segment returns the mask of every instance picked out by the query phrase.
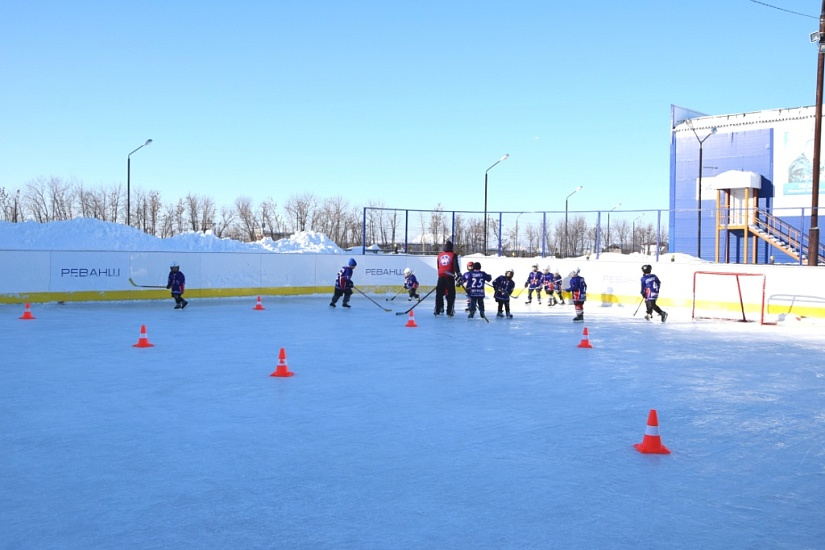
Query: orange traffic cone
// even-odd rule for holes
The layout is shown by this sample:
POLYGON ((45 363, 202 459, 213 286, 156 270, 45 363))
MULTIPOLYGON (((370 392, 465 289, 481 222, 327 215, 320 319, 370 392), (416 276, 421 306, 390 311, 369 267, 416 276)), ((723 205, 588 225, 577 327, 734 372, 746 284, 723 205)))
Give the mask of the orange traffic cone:
POLYGON ((579 345, 577 346, 580 348, 592 348, 592 346, 589 339, 589 333, 587 328, 586 326, 583 330, 583 336, 581 341, 579 345))
POLYGON ((24 313, 19 319, 26 320, 33 320, 36 318, 32 315, 30 307, 30 303, 26 303, 24 313))
POLYGON ((655 409, 651 409, 648 418, 647 425, 642 443, 633 445, 640 453, 655 454, 670 454, 670 450, 662 445, 659 433, 657 413, 655 409))
POLYGON ((265 309, 262 305, 261 297, 259 296, 258 295, 256 306, 252 309, 257 310, 263 310, 265 309))
POLYGON ((279 357, 279 363, 276 369, 270 376, 275 377, 290 377, 294 375, 294 372, 290 372, 286 363, 286 353, 284 348, 280 348, 279 357))
POLYGON ((414 317, 414 313, 411 309, 409 313, 409 317, 408 321, 405 326, 414 328, 417 327, 416 321, 415 321, 414 317))
POLYGON ((151 347, 155 346, 148 341, 147 331, 145 325, 141 325, 140 335, 137 343, 133 345, 133 347, 144 348, 151 347))

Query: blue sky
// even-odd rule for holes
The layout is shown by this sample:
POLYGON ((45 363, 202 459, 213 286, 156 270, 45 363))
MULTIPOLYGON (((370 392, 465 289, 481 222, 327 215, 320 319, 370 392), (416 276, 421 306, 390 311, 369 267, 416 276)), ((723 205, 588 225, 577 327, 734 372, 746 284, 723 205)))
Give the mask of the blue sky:
POLYGON ((818 29, 818 2, 775 0, 770 4, 813 17, 802 17, 748 0, 676 2, 643 1, 621 6, 606 2, 381 2, 377 1, 257 2, 15 2, 0 19, 0 67, 5 80, 0 93, 0 188, 21 189, 34 178, 56 176, 94 187, 126 184, 126 156, 150 137, 155 142, 132 156, 132 189, 157 190, 170 202, 193 192, 229 206, 240 195, 259 201, 271 196, 280 206, 295 193, 311 192, 321 198, 339 196, 360 207, 371 201, 390 207, 477 210, 484 208, 484 171, 507 152, 511 157, 489 172, 488 210, 564 210, 564 198, 580 184, 585 188, 570 201, 570 210, 610 209, 620 201, 623 209, 668 208, 669 110, 671 103, 713 115, 809 105, 815 102, 816 50, 808 35, 818 29))

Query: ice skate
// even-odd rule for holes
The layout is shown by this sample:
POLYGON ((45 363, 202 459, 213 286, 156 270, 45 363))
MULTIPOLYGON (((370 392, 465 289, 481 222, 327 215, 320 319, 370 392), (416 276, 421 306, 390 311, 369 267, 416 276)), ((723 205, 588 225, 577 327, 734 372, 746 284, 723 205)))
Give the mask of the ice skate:
POLYGON ((663 311, 661 315, 661 322, 665 322, 668 316, 667 312, 665 312, 663 311))
POLYGON ((506 316, 508 319, 512 319, 513 317, 514 316, 510 313, 507 313, 506 316))
POLYGON ((646 319, 644 320, 650 321, 652 317, 650 314, 646 314, 644 318, 646 319))
POLYGON ((180 309, 185 309, 187 306, 189 301, 183 300, 181 304, 180 309))

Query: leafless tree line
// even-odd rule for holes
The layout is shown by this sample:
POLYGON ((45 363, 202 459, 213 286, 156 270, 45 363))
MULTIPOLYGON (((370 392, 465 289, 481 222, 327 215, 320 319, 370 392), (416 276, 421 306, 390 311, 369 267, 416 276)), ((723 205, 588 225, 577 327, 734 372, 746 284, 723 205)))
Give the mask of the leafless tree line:
MULTIPOLYGON (((163 199, 159 190, 146 191, 132 188, 130 222, 132 226, 152 235, 163 238, 191 231, 211 231, 217 236, 247 242, 259 240, 263 237, 280 238, 299 231, 314 231, 322 233, 342 247, 361 244, 362 210, 354 207, 341 197, 321 199, 310 193, 297 194, 289 197, 280 209, 277 202, 270 197, 256 204, 251 198, 241 196, 231 206, 218 206, 211 197, 193 194, 171 201, 163 199)), ((34 179, 26 183, 23 189, 16 190, 0 187, 0 221, 16 222, 30 220, 41 223, 68 220, 80 217, 97 219, 114 223, 126 223, 126 193, 119 184, 103 188, 91 188, 77 181, 52 177, 34 179)), ((386 226, 387 219, 374 220, 372 236, 386 239, 394 230, 386 226)))
MULTIPOLYGON (((369 204, 365 210, 351 205, 342 197, 320 198, 311 193, 301 193, 290 196, 281 207, 270 197, 256 204, 250 197, 241 196, 228 206, 218 206, 212 198, 193 194, 171 201, 163 199, 159 191, 132 190, 130 220, 132 226, 152 235, 164 238, 187 232, 212 231, 216 236, 249 242, 266 237, 278 239, 300 231, 320 232, 343 248, 363 244, 377 244, 385 251, 396 250, 408 238, 421 238, 402 252, 433 253, 451 236, 462 255, 483 251, 485 239, 484 219, 480 216, 444 210, 440 204, 428 211, 411 211, 385 208, 380 204, 369 204), (421 229, 421 235, 408 235, 412 225, 421 229)), ((598 234, 600 249, 625 252, 640 251, 656 239, 654 224, 641 225, 614 218, 613 225, 597 227, 583 215, 574 215, 547 225, 546 232, 541 224, 515 222, 499 229, 500 217, 488 216, 487 229, 488 254, 500 250, 504 255, 533 256, 542 254, 579 256, 596 250, 598 234)), ((21 191, 0 187, 0 220, 12 222, 31 220, 42 223, 83 217, 123 224, 127 217, 125 192, 120 185, 91 189, 80 182, 52 177, 30 180, 21 191)))

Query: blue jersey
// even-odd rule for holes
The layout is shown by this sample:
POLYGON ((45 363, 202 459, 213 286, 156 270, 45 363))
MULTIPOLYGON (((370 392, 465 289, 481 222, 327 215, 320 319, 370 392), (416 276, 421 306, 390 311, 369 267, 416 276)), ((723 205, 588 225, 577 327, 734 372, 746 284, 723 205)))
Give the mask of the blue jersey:
POLYGON ((541 288, 543 279, 543 274, 538 271, 531 271, 528 275, 526 285, 530 289, 536 289, 541 288))
POLYGON ((485 281, 491 281, 492 276, 482 271, 473 271, 465 273, 465 285, 468 295, 472 297, 485 297, 485 281))
POLYGON ((552 273, 544 273, 542 279, 542 285, 548 294, 553 291, 554 285, 553 280, 554 282, 554 277, 552 273))
POLYGON ((353 274, 353 269, 349 266, 343 266, 337 275, 335 282, 335 288, 343 290, 349 288, 353 286, 351 279, 353 274))
POLYGON ((511 295, 515 287, 515 282, 502 274, 493 281, 494 295, 494 299, 498 301, 509 301, 511 295))
POLYGON ((569 287, 565 291, 571 292, 573 301, 576 302, 586 302, 586 294, 587 286, 584 278, 578 275, 575 275, 571 278, 569 287))
POLYGON ((416 289, 420 286, 415 275, 411 273, 409 276, 405 277, 404 289, 416 289))
POLYGON ((641 277, 641 293, 646 300, 654 300, 658 298, 660 286, 660 281, 655 274, 646 274, 641 277))
POLYGON ((183 273, 179 271, 171 271, 169 275, 168 280, 167 288, 171 289, 171 293, 176 294, 183 294, 185 290, 185 277, 183 273))
POLYGON ((561 275, 557 273, 553 275, 553 286, 555 291, 558 292, 562 292, 563 279, 561 275))

